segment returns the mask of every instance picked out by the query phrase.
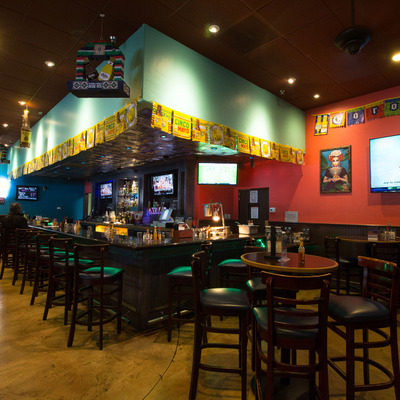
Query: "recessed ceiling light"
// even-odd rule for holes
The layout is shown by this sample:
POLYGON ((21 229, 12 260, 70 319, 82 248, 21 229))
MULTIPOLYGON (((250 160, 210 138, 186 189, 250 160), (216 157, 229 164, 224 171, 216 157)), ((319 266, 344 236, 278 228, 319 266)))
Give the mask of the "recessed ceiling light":
POLYGON ((7 144, 3 145, 6 147, 9 147, 9 145, 7 144))
POLYGON ((3 127, 8 127, 8 124, 7 123, 3 123, 3 127))
POLYGON ((19 101, 17 102, 21 105, 26 105, 26 102, 24 101, 19 101))
POLYGON ((46 60, 48 61, 45 61, 45 64, 49 67, 54 67, 55 65, 56 64, 52 61, 50 60, 46 60))
POLYGON ((219 32, 220 28, 218 25, 212 24, 214 25, 210 25, 209 28, 209 32, 214 33, 214 34, 219 32))
POLYGON ((392 58, 393 61, 398 62, 400 61, 400 53, 397 53, 393 55, 392 58))
POLYGON ((294 84, 296 80, 295 78, 291 77, 289 78, 288 79, 288 83, 290 84, 294 84))
POLYGON ((132 148, 130 147, 126 147, 126 150, 130 150, 132 148))
POLYGON ((317 99, 321 96, 320 95, 316 93, 315 95, 314 93, 314 98, 317 99))

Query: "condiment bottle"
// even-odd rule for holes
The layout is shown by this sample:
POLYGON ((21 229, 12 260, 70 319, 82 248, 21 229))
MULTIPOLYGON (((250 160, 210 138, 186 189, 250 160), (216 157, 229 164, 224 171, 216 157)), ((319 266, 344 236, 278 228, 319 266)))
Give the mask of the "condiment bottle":
POLYGON ((304 265, 305 261, 305 248, 303 243, 303 239, 300 239, 300 243, 298 249, 298 261, 299 265, 304 265))

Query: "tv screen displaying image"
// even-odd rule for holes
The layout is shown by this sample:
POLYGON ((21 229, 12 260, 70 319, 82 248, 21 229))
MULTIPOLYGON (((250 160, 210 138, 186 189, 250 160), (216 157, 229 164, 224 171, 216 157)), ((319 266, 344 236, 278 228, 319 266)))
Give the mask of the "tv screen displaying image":
POLYGON ((174 174, 172 173, 167 173, 169 174, 157 175, 152 176, 152 186, 153 194, 156 195, 170 195, 174 194, 174 174))
POLYGON ((198 184, 219 185, 237 185, 237 163, 198 163, 198 184))
POLYGON ((396 135, 394 136, 390 136, 378 138, 370 139, 370 184, 371 192, 400 192, 400 160, 399 156, 400 152, 400 135, 396 135))
POLYGON ((110 182, 106 183, 100 184, 100 197, 101 199, 105 199, 112 198, 112 182, 110 182))
POLYGON ((22 200, 37 201, 38 199, 38 187, 34 186, 27 186, 17 185, 16 188, 16 199, 18 200, 22 200))

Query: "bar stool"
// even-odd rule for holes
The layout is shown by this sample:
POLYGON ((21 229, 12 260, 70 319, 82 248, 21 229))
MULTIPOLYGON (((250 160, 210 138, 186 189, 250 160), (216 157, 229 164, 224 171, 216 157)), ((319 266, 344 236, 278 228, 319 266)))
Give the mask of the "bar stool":
MULTIPOLYGON (((237 287, 244 288, 245 283, 248 278, 248 269, 246 264, 239 259, 231 258, 233 259, 226 259, 221 262, 217 265, 219 272, 219 284, 223 287, 237 287)), ((246 246, 254 246, 255 240, 254 238, 249 238, 246 242, 246 246)))
POLYGON ((22 279, 20 291, 20 294, 23 294, 26 282, 27 280, 31 286, 34 282, 35 278, 36 260, 37 255, 36 252, 36 237, 39 232, 40 231, 32 229, 33 230, 28 230, 25 234, 25 247, 24 262, 24 266, 22 275, 22 279))
POLYGON ((34 280, 32 293, 31 298, 30 305, 34 305, 35 299, 38 296, 39 292, 47 292, 48 288, 49 270, 50 261, 49 244, 50 239, 54 238, 57 234, 46 234, 38 233, 35 238, 36 262, 34 268, 34 280))
POLYGON ((345 258, 341 257, 340 250, 341 239, 340 238, 325 236, 324 241, 325 257, 333 259, 338 263, 338 269, 334 272, 335 276, 335 285, 332 287, 331 292, 338 295, 344 289, 346 294, 349 295, 351 290, 350 289, 350 282, 353 277, 357 279, 357 294, 359 294, 361 290, 361 270, 358 266, 354 264, 349 260, 345 258), (342 286, 342 279, 343 275, 345 280, 345 287, 342 286))
POLYGON ((328 309, 329 316, 328 327, 346 341, 346 355, 328 358, 328 363, 346 382, 346 400, 355 400, 355 392, 373 390, 387 389, 394 386, 395 398, 400 399, 400 373, 397 337, 397 302, 400 284, 399 269, 395 263, 367 257, 358 256, 358 265, 363 268, 363 283, 361 296, 331 296, 328 309), (376 359, 372 359, 369 353, 369 349, 386 347, 390 348, 392 364, 392 371, 390 371, 376 359), (371 382, 370 375, 370 367, 374 367, 373 371, 380 371, 389 379, 384 382, 371 382), (356 384, 355 373, 355 362, 361 362, 363 367, 363 384, 356 384), (355 355, 355 349, 363 349, 362 355, 355 355), (362 332, 362 338, 357 339, 356 332, 362 332), (346 367, 345 372, 341 367, 340 363, 345 363, 346 367), (377 336, 369 337, 371 331, 377 336), (388 328, 389 332, 382 328, 388 328))
POLYGON ((197 390, 199 373, 200 369, 208 371, 239 374, 241 377, 241 394, 242 400, 246 400, 247 384, 247 342, 248 314, 251 307, 246 291, 234 288, 206 288, 206 271, 207 261, 205 252, 201 251, 193 255, 192 268, 192 274, 195 298, 195 325, 193 358, 191 382, 189 400, 195 400, 197 390), (210 365, 201 362, 203 349, 214 348, 234 349, 238 350, 239 355, 238 360, 238 367, 227 367, 210 365), (211 326, 210 321, 210 316, 223 316, 238 317, 239 321, 239 328, 215 327, 211 326), (238 344, 220 343, 209 343, 207 336, 207 332, 227 334, 235 334, 239 336, 238 344))
POLYGON ((12 285, 15 285, 15 283, 18 279, 20 273, 23 274, 25 262, 27 242, 26 233, 31 230, 28 228, 16 228, 15 231, 16 250, 15 257, 13 264, 14 273, 13 278, 12 285))
POLYGON ((17 249, 16 246, 16 238, 14 229, 7 230, 3 228, 1 230, 2 260, 2 267, 0 273, 0 278, 2 280, 5 268, 13 268, 15 261, 17 249))
POLYGON ((327 311, 329 295, 330 274, 314 276, 299 276, 283 275, 266 272, 261 272, 262 281, 266 284, 266 307, 257 307, 253 309, 256 322, 256 351, 255 355, 256 365, 256 381, 257 399, 274 400, 274 376, 305 378, 309 380, 309 399, 314 399, 317 391, 321 400, 328 400, 329 396, 328 384, 327 351, 327 311), (275 355, 278 348, 286 351, 290 349, 295 356, 296 351, 303 350, 308 352, 308 363, 301 364, 282 358, 280 362, 275 355), (293 297, 293 291, 303 290, 301 298, 293 297), (319 384, 317 388, 315 376, 319 371, 319 384), (266 355, 262 344, 263 340, 267 344, 266 355), (262 362, 266 364, 266 372, 261 369, 262 362), (266 379, 265 386, 262 378, 265 373, 266 379))
POLYGON ((49 240, 49 253, 50 257, 49 264, 49 274, 48 287, 45 307, 43 316, 43 320, 47 319, 49 309, 58 305, 64 306, 64 325, 66 325, 68 321, 68 313, 71 308, 72 302, 73 275, 74 253, 72 252, 73 248, 73 238, 53 238, 49 240))
POLYGON ((71 347, 73 343, 76 325, 83 325, 88 327, 88 331, 91 331, 93 326, 99 326, 99 347, 101 351, 103 347, 103 325, 117 319, 117 333, 121 333, 122 321, 122 301, 123 269, 106 266, 105 256, 109 249, 109 244, 104 244, 86 245, 76 244, 74 248, 74 287, 72 316, 67 346, 71 347), (86 269, 82 260, 89 260, 93 261, 92 266, 86 269), (86 302, 86 310, 81 310, 78 315, 78 305, 83 302, 86 302), (95 310, 97 313, 95 317, 95 310))
MULTIPOLYGON (((192 270, 191 266, 182 266, 175 268, 167 274, 168 282, 168 309, 167 332, 167 338, 169 343, 171 341, 172 333, 172 327, 173 323, 177 323, 179 328, 179 323, 194 322, 194 318, 189 318, 181 315, 182 309, 182 301, 187 300, 184 306, 185 310, 194 311, 194 306, 186 303, 193 301, 193 289, 192 270), (175 299, 176 301, 176 316, 173 315, 173 305, 175 299)), ((201 249, 207 253, 207 259, 211 260, 211 250, 212 242, 207 242, 202 244, 201 245, 201 249)), ((210 267, 208 264, 207 273, 207 280, 210 267)))

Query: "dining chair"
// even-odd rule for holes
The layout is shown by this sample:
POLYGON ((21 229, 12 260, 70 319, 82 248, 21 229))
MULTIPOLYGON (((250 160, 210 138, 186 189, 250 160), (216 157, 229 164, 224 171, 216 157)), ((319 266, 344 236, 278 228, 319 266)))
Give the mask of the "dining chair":
POLYGON ((400 242, 396 241, 388 241, 384 242, 380 241, 381 242, 368 242, 368 251, 371 258, 374 258, 388 261, 396 263, 400 268, 400 242))
POLYGON ((386 389, 394 386, 395 398, 400 400, 400 376, 397 334, 397 301, 399 294, 399 268, 395 263, 363 256, 358 256, 358 264, 363 270, 363 277, 362 294, 358 296, 331 296, 328 309, 329 318, 328 327, 345 340, 345 355, 333 356, 328 357, 328 363, 346 382, 346 400, 355 400, 355 393, 364 391, 386 389), (382 364, 382 357, 388 357, 381 350, 379 359, 374 357, 370 354, 369 349, 389 347, 391 356, 392 372, 382 364), (356 373, 355 364, 361 362, 363 383, 356 373), (379 370, 388 380, 379 380, 379 370), (362 355, 357 355, 355 350, 362 350, 362 355), (372 375, 370 371, 370 367, 374 367, 372 375), (359 331, 363 335, 356 335, 359 331))
POLYGON ((121 333, 122 325, 122 305, 123 269, 113 267, 106 265, 106 255, 109 250, 109 244, 95 244, 91 245, 75 244, 74 249, 74 281, 72 313, 70 328, 67 346, 71 347, 74 340, 76 325, 80 325, 87 326, 89 332, 93 326, 99 326, 99 349, 103 350, 103 330, 105 324, 117 319, 117 334, 121 333), (86 304, 85 308, 77 309, 82 304, 86 304), (88 259, 90 262, 89 269, 87 263, 88 259))
POLYGON ((327 312, 331 274, 306 276, 284 275, 261 271, 261 278, 266 287, 266 307, 255 307, 253 311, 256 323, 255 332, 256 349, 255 354, 256 385, 257 399, 263 399, 270 400, 274 399, 274 378, 278 377, 293 378, 293 377, 309 379, 309 399, 314 399, 317 393, 320 400, 328 400, 329 396, 327 359, 327 312), (300 364, 296 353, 300 351, 305 352, 307 361, 300 364), (292 361, 282 356, 283 351, 292 351, 292 361), (316 385, 316 372, 319 372, 319 384, 316 385), (293 292, 301 291, 301 296, 294 296, 293 292), (281 357, 279 359, 277 349, 281 349, 281 357), (266 347, 262 344, 266 342, 266 347))
POLYGON ((196 397, 199 375, 199 370, 237 374, 241 377, 241 396, 242 400, 246 400, 247 388, 247 340, 248 314, 251 307, 246 291, 241 289, 233 288, 206 288, 206 277, 207 259, 205 251, 193 253, 192 270, 195 304, 195 321, 194 344, 191 381, 189 399, 194 400, 196 397), (238 359, 237 366, 229 365, 225 366, 219 365, 212 365, 201 362, 204 350, 210 357, 210 349, 217 349, 234 349, 238 351, 238 359), (218 342, 210 342, 207 333, 217 333, 229 335, 238 335, 238 343, 218 342), (227 327, 225 321, 217 326, 210 324, 211 316, 235 317, 238 321, 238 326, 234 327, 227 327))
POLYGON ((2 257, 2 265, 0 273, 0 279, 2 279, 4 274, 5 268, 13 268, 15 261, 17 249, 16 246, 16 242, 15 229, 9 229, 1 228, 1 235, 2 257))

